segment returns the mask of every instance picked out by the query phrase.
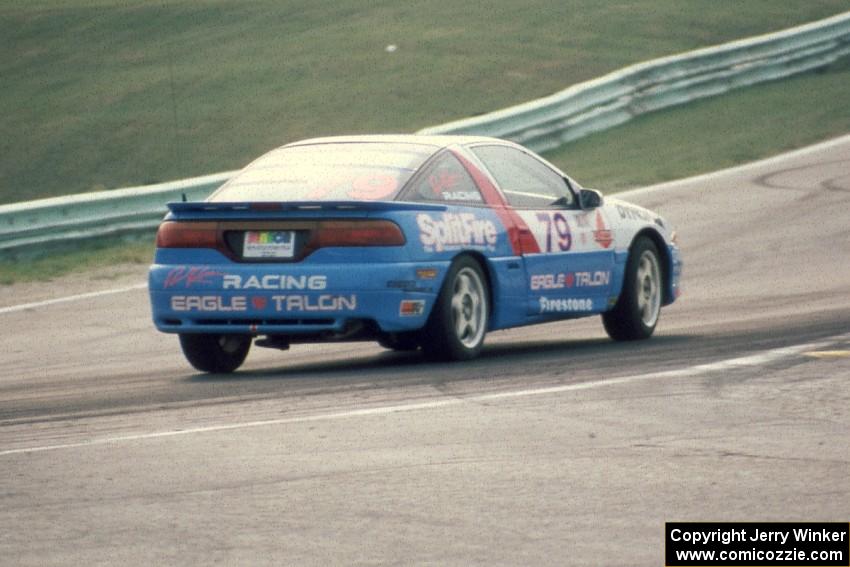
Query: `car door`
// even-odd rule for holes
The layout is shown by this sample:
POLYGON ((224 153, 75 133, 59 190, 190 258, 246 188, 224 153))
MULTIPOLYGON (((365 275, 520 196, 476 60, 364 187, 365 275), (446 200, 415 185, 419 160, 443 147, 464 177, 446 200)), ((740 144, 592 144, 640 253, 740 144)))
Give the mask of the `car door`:
POLYGON ((523 251, 527 290, 527 312, 529 316, 562 317, 566 318, 588 313, 604 311, 608 305, 614 262, 613 243, 608 221, 602 208, 582 210, 571 182, 561 173, 535 155, 513 146, 486 143, 469 148, 498 184, 504 198, 527 226, 537 244, 537 251, 523 251))

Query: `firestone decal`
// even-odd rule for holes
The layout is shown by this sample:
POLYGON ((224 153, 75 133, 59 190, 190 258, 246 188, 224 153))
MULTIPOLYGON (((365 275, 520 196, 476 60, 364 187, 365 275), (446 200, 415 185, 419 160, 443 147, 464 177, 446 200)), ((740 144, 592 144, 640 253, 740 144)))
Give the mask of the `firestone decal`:
POLYGON ((561 312, 589 312, 593 310, 593 304, 592 299, 587 298, 575 299, 563 299, 565 298, 551 299, 542 296, 540 299, 540 313, 561 312))
POLYGON ((425 213, 417 215, 417 221, 420 231, 420 240, 426 252, 441 252, 445 250, 455 250, 465 247, 485 248, 491 250, 495 249, 498 237, 496 225, 490 220, 477 218, 473 213, 444 213, 436 219, 425 213))

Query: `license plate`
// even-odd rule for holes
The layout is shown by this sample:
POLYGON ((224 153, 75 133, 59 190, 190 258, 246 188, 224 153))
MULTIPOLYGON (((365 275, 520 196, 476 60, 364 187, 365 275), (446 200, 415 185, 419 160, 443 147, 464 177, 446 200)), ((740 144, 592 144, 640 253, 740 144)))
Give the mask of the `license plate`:
POLYGON ((243 258, 292 258, 294 254, 294 231, 247 231, 244 236, 243 253, 243 258))

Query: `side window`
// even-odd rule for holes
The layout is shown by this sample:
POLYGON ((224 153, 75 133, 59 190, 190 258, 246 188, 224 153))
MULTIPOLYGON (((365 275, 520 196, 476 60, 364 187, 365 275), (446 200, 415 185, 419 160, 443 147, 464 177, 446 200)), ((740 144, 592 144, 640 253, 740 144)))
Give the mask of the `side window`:
POLYGON ((404 199, 415 201, 430 201, 466 203, 472 203, 479 204, 484 202, 482 195, 472 179, 461 163, 449 152, 445 152, 434 161, 421 176, 417 177, 404 193, 404 199))
POLYGON ((484 164, 495 178, 509 203, 514 207, 545 208, 554 204, 561 207, 574 205, 574 197, 565 180, 560 174, 535 158, 515 148, 504 146, 476 146, 471 149, 484 164))

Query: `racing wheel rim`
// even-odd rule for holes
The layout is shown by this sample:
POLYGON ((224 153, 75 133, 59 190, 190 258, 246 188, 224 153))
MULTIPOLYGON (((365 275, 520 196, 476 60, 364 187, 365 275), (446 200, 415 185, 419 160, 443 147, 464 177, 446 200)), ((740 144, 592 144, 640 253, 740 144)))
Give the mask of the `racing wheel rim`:
POLYGON ((640 257, 636 276, 637 306, 643 324, 648 327, 654 327, 659 315, 661 300, 660 270, 657 256, 650 250, 645 250, 640 257))
POLYGON ((454 281, 451 304, 452 319, 456 336, 460 343, 469 348, 475 348, 483 339, 485 331, 487 309, 485 288, 478 273, 469 267, 464 267, 457 274, 454 281))

